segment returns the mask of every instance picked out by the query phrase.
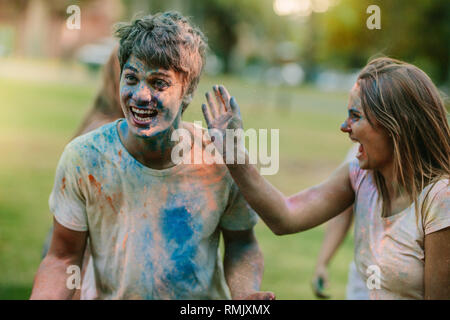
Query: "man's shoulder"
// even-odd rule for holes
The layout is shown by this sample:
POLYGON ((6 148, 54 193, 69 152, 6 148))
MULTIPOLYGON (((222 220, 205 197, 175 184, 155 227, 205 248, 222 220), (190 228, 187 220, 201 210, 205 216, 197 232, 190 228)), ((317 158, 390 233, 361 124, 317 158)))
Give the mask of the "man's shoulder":
POLYGON ((112 150, 111 146, 120 143, 117 136, 116 127, 117 120, 106 124, 98 128, 75 138, 66 145, 66 150, 70 151, 74 151, 80 154, 88 155, 94 153, 105 153, 112 150))
POLYGON ((190 162, 196 170, 200 169, 208 171, 212 178, 213 172, 229 183, 233 181, 226 166, 223 162, 221 154, 216 154, 217 150, 213 151, 215 148, 213 143, 206 128, 202 127, 201 122, 193 122, 195 123, 187 122, 182 122, 181 129, 188 131, 192 140, 190 152, 191 152, 190 162))

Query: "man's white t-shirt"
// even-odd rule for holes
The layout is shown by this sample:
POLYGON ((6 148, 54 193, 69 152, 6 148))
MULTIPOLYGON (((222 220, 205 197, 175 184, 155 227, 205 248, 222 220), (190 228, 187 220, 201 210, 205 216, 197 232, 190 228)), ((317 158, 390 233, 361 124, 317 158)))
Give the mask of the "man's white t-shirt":
MULTIPOLYGON (((257 223, 257 217, 246 202, 223 164, 179 164, 168 169, 156 170, 144 166, 129 154, 120 140, 118 133, 118 122, 126 120, 120 119, 75 139, 67 145, 58 164, 54 187, 49 200, 50 209, 58 223, 71 230, 89 232, 90 245, 98 299, 230 299, 230 294, 224 276, 223 267, 218 248, 221 228, 229 230, 249 230, 257 223)), ((206 130, 197 128, 187 122, 182 124, 194 135, 203 134, 206 130)), ((207 144, 206 139, 197 139, 203 145, 195 152, 202 152, 207 144)))

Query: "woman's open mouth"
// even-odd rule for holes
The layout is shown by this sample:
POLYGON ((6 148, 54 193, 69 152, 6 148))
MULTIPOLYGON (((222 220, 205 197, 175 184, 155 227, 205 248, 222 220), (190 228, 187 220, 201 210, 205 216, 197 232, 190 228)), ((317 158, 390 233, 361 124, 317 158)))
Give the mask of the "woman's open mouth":
POLYGON ((131 113, 134 121, 138 124, 144 125, 149 123, 157 116, 158 112, 156 109, 152 108, 151 109, 145 108, 139 108, 132 106, 131 108, 130 106, 131 113))
POLYGON ((358 159, 363 156, 364 152, 364 148, 362 144, 359 144, 358 153, 356 154, 356 158, 358 158, 358 159))

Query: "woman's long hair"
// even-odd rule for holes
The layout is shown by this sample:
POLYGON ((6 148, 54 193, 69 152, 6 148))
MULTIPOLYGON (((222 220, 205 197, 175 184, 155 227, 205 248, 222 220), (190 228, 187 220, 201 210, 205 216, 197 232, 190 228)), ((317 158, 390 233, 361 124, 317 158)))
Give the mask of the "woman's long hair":
MULTIPOLYGON (((437 89, 429 77, 421 70, 415 66, 398 60, 384 57, 371 60, 359 74, 358 79, 361 90, 361 100, 362 108, 370 124, 380 126, 385 130, 392 140, 394 164, 394 178, 401 188, 415 204, 415 211, 419 210, 417 198, 426 186, 444 178, 449 178, 450 172, 450 131, 445 107, 437 89)), ((373 175, 379 193, 383 202, 382 216, 387 216, 390 211, 391 200, 387 191, 387 187, 384 179, 380 172, 374 170, 373 175)))
POLYGON ((120 69, 118 57, 118 48, 115 48, 103 68, 103 78, 101 87, 97 94, 92 107, 87 113, 75 135, 75 137, 90 131, 124 116, 120 103, 119 91, 120 81, 120 69))

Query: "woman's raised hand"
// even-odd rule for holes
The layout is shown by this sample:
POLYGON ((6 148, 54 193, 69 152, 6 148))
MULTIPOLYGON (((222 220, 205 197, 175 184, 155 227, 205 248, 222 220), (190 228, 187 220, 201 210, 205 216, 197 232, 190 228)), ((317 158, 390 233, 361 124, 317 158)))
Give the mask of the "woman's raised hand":
MULTIPOLYGON (((239 107, 234 97, 231 97, 227 90, 223 85, 217 85, 213 86, 215 100, 210 92, 205 93, 207 104, 202 104, 202 109, 208 129, 214 143, 224 158, 226 153, 227 144, 222 142, 226 141, 226 133, 234 134, 237 129, 243 129, 242 120, 239 107)), ((236 150, 238 146, 236 143, 233 148, 236 150)))

